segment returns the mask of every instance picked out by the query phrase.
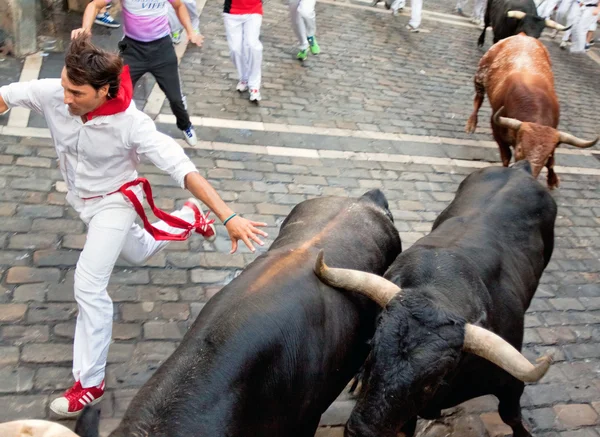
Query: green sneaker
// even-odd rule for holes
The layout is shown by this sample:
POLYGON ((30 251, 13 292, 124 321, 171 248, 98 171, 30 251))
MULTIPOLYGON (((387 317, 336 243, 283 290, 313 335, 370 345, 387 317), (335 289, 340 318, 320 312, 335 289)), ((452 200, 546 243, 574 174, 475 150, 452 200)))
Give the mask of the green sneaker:
POLYGON ((314 55, 316 55, 320 53, 320 48, 317 42, 315 37, 313 36, 314 37, 309 37, 307 38, 310 46, 311 53, 314 55))
POLYGON ((307 59, 308 55, 308 49, 303 49, 305 50, 301 50, 297 55, 297 59, 303 61, 307 59))

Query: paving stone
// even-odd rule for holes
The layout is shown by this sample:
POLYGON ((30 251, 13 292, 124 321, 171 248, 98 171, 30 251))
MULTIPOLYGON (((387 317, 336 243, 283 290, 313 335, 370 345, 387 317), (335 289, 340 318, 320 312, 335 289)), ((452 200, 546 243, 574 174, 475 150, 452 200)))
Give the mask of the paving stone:
POLYGON ((11 237, 8 248, 11 249, 27 249, 31 250, 36 249, 47 249, 55 246, 58 242, 58 238, 56 234, 38 234, 29 233, 25 234, 17 234, 11 237))
POLYGON ((80 251, 62 250, 57 250, 51 249, 49 250, 39 250, 34 253, 33 260, 33 264, 41 267, 68 266, 76 265, 80 255, 80 251))
POLYGON ((42 268, 20 267, 13 267, 8 270, 6 278, 6 283, 11 284, 37 283, 40 282, 58 282, 60 276, 60 272, 58 269, 50 268, 42 268))
POLYGON ((11 367, 0 367, 0 393, 16 393, 27 392, 33 388, 33 382, 34 370, 26 367, 21 366, 17 368, 11 367))
POLYGON ((0 304, 0 323, 20 321, 24 318, 28 308, 26 304, 0 304))
POLYGON ((590 405, 584 404, 573 404, 567 405, 561 404, 553 407, 554 411, 556 412, 557 418, 564 426, 571 427, 576 427, 594 425, 598 423, 598 414, 592 409, 590 405))
POLYGON ((141 324, 129 323, 113 323, 112 337, 116 340, 129 340, 138 338, 141 334, 142 328, 141 324))
POLYGON ((26 343, 41 343, 49 340, 49 330, 48 326, 40 325, 23 326, 19 325, 9 325, 2 327, 2 338, 9 341, 13 344, 18 345, 26 343))
POLYGON ((36 372, 34 385, 36 390, 46 391, 57 390, 64 390, 69 389, 73 382, 72 371, 70 367, 44 367, 38 369, 36 372))
POLYGON ((77 311, 77 305, 70 303, 55 304, 51 303, 33 303, 30 304, 27 316, 27 321, 30 323, 49 322, 56 321, 64 321, 73 318, 77 311))
POLYGON ((144 338, 149 339, 166 340, 164 339, 180 340, 184 337, 177 323, 173 322, 152 321, 144 323, 144 338))
POLYGON ((23 346, 21 355, 21 359, 23 362, 34 363, 68 363, 72 361, 72 345, 68 344, 28 344, 23 346))
POLYGON ((2 397, 2 404, 4 408, 0 409, 0 423, 16 420, 46 417, 46 409, 48 402, 48 397, 45 395, 11 395, 2 397))

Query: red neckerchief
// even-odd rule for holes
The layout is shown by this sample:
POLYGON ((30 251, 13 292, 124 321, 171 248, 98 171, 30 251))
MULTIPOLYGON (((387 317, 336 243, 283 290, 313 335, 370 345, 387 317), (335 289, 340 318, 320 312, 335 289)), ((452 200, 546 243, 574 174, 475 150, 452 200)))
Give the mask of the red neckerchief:
POLYGON ((133 94, 133 87, 129 71, 129 66, 125 64, 120 75, 120 86, 116 97, 108 100, 97 108, 85 115, 88 121, 93 119, 94 117, 112 115, 125 111, 129 106, 131 102, 133 94))

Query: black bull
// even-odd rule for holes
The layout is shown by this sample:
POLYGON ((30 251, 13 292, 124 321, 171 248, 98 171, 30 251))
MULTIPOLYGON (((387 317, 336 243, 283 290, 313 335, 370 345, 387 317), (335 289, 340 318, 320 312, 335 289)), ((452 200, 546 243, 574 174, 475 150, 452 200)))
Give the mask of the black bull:
MULTIPOLYGON (((313 437, 323 413, 357 372, 367 356, 378 310, 376 304, 361 296, 351 296, 324 285, 313 273, 314 259, 321 248, 336 266, 362 270, 382 275, 401 250, 401 243, 384 195, 378 190, 372 190, 358 199, 328 197, 305 201, 296 206, 282 224, 279 235, 267 252, 259 257, 207 303, 177 349, 160 367, 133 399, 117 429, 111 433, 111 437, 220 437, 271 437, 284 436, 313 437)), ((82 437, 92 436, 97 429, 97 411, 87 408, 76 426, 82 437)))
POLYGON ((478 46, 481 47, 484 45, 487 27, 492 26, 494 35, 493 42, 495 43, 501 40, 522 32, 531 37, 535 38, 539 38, 545 27, 551 28, 563 31, 568 29, 552 20, 540 17, 537 13, 537 8, 534 0, 488 0, 484 20, 484 27, 478 41, 478 46))
POLYGON ((367 295, 384 307, 372 343, 372 351, 366 363, 362 388, 356 405, 346 426, 346 437, 394 437, 400 432, 412 437, 418 416, 430 419, 439 416, 441 410, 478 396, 492 394, 498 397, 500 417, 513 428, 514 437, 530 436, 521 421, 520 401, 525 381, 535 381, 542 377, 550 365, 550 357, 543 357, 535 367, 518 352, 522 345, 525 314, 553 250, 556 203, 544 187, 532 177, 529 162, 521 160, 511 168, 492 167, 472 173, 460 185, 454 200, 435 221, 432 232, 399 255, 382 278, 360 272, 329 268, 323 262, 322 253, 314 268, 324 282, 367 295))

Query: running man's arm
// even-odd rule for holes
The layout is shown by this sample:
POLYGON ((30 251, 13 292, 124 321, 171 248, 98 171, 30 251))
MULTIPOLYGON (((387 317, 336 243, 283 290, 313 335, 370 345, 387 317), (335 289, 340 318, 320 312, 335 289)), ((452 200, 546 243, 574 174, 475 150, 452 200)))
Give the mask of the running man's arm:
POLYGON ((13 107, 24 107, 39 113, 43 113, 42 102, 44 92, 53 87, 48 83, 55 80, 42 79, 44 80, 36 80, 25 82, 17 82, 1 87, 0 88, 0 115, 13 107))
POLYGON ((189 41, 201 47, 203 42, 204 38, 201 34, 197 34, 194 30, 192 26, 189 14, 185 5, 181 0, 169 0, 174 9, 179 20, 183 26, 186 31, 189 41))
MULTIPOLYGON (((189 191, 215 213, 222 223, 234 213, 225 203, 207 180, 200 175, 196 167, 178 144, 170 137, 156 130, 156 126, 148 116, 130 130, 130 143, 139 155, 144 155, 155 165, 162 170, 170 174, 173 179, 183 188, 189 191)), ((267 225, 264 223, 251 221, 237 215, 227 222, 226 227, 232 242, 232 253, 236 252, 238 245, 238 240, 242 240, 252 252, 256 251, 251 241, 262 246, 264 244, 257 235, 268 237, 266 233, 256 228, 267 225)))
POLYGON ((92 0, 87 6, 84 13, 82 23, 82 28, 74 29, 71 34, 71 39, 74 39, 78 36, 83 33, 87 33, 91 34, 91 30, 94 23, 95 18, 102 9, 106 7, 110 0, 92 0))

